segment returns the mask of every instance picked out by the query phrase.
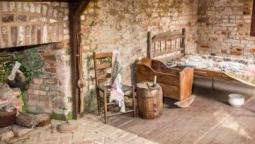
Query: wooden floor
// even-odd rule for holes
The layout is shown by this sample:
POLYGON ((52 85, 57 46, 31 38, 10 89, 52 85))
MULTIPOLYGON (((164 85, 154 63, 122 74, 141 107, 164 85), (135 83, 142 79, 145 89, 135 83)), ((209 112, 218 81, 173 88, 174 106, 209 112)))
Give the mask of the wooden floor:
POLYGON ((152 120, 146 120, 139 118, 135 118, 128 116, 119 116, 111 118, 109 124, 122 129, 136 134, 152 141, 164 144, 235 144, 255 144, 255 98, 248 95, 246 104, 241 108, 233 108, 227 104, 227 98, 228 92, 213 91, 208 89, 196 88, 194 94, 196 98, 193 104, 188 108, 182 109, 171 106, 171 101, 166 101, 164 102, 170 105, 166 105, 163 114, 160 118, 152 120))

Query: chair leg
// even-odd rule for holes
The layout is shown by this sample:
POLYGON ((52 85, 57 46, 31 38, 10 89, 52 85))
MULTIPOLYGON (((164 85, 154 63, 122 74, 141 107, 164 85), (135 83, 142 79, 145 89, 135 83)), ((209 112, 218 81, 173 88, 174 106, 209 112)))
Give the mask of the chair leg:
POLYGON ((133 104, 133 111, 134 109, 133 113, 133 117, 137 116, 136 115, 136 100, 135 102, 136 96, 136 94, 133 86, 132 90, 133 104))
POLYGON ((98 111, 98 115, 100 115, 101 102, 100 99, 100 92, 98 88, 96 88, 97 100, 98 111))
POLYGON ((104 119, 106 125, 107 123, 107 96, 105 90, 103 94, 104 100, 104 119))

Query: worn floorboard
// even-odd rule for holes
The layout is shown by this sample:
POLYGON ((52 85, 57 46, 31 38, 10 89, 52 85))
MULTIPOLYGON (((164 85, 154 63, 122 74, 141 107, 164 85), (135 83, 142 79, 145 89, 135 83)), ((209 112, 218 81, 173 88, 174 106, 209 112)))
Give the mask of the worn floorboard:
POLYGON ((136 134, 147 139, 163 144, 211 144, 230 144, 234 143, 239 144, 247 143, 250 144, 255 143, 255 98, 251 96, 246 96, 246 104, 241 108, 233 108, 227 104, 227 100, 229 92, 218 91, 207 89, 196 88, 194 94, 196 98, 194 102, 190 107, 182 109, 174 107, 171 100, 165 100, 165 108, 162 116, 153 120, 145 120, 137 117, 135 118, 128 116, 122 116, 112 117, 110 121, 111 125, 136 134))

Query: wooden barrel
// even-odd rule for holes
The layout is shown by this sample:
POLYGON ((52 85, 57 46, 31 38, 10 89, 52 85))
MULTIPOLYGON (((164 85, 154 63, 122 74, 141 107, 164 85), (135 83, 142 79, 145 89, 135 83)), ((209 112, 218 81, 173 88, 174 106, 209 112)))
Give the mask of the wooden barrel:
POLYGON ((163 99, 162 88, 157 84, 154 86, 151 85, 153 84, 148 82, 144 82, 142 83, 138 83, 137 86, 138 107, 138 111, 140 116, 143 118, 148 119, 152 119, 156 118, 162 114, 163 110, 163 99))

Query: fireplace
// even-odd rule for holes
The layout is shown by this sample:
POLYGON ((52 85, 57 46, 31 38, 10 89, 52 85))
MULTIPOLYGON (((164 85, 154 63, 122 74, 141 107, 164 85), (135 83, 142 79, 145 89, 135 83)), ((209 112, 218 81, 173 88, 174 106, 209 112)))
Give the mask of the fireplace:
POLYGON ((57 118, 63 119, 61 115, 71 115, 71 105, 72 99, 70 91, 70 79, 66 76, 70 76, 69 58, 62 49, 57 48, 57 44, 44 44, 46 45, 41 45, 25 47, 21 47, 9 49, 5 49, 0 51, 0 58, 1 62, 0 69, 0 83, 4 83, 7 81, 7 77, 10 73, 12 67, 15 63, 16 60, 22 64, 20 69, 24 74, 27 80, 29 81, 28 88, 22 91, 22 99, 24 104, 22 110, 27 112, 38 113, 50 113, 57 118))

